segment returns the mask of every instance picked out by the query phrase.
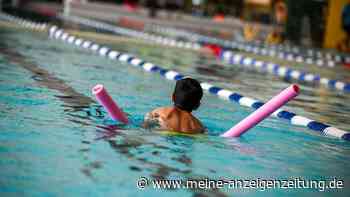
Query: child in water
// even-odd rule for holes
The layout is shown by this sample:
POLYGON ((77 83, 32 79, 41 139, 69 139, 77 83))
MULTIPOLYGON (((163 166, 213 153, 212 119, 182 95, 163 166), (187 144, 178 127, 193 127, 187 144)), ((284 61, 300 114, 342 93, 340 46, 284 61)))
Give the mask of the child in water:
POLYGON ((185 78, 177 81, 176 84, 175 89, 172 95, 172 100, 174 105, 170 107, 164 107, 158 108, 146 114, 144 124, 145 128, 150 128, 156 125, 160 130, 174 131, 184 133, 195 134, 199 133, 203 133, 205 130, 201 122, 195 117, 191 113, 192 111, 197 109, 200 105, 200 101, 203 95, 203 91, 198 81, 194 79, 190 78, 185 78))

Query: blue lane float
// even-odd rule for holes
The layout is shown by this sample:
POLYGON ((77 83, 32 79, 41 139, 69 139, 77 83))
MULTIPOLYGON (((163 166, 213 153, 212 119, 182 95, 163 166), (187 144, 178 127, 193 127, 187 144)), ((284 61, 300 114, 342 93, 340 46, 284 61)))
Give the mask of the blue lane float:
MULTIPOLYGON (((178 80, 184 78, 185 76, 173 70, 164 69, 156 65, 133 56, 129 54, 123 53, 113 50, 108 47, 99 45, 91 41, 76 37, 67 33, 62 29, 60 29, 56 26, 52 26, 48 28, 49 37, 53 39, 60 40, 66 43, 77 46, 77 47, 90 50, 99 55, 107 58, 111 60, 127 63, 133 66, 142 68, 144 71, 148 72, 157 73, 169 80, 178 80)), ((350 142, 350 133, 348 132, 331 126, 296 114, 282 109, 279 109, 273 113, 272 116, 285 120, 287 120, 293 125, 309 128, 311 130, 319 134, 342 139, 350 142)), ((253 109, 257 109, 265 104, 258 100, 244 96, 240 94, 213 85, 205 82, 201 82, 201 85, 204 90, 221 98, 253 109)))
POLYGON ((330 89, 334 89, 342 91, 346 93, 350 93, 350 84, 348 83, 333 79, 329 79, 325 77, 322 77, 318 74, 314 74, 289 68, 285 66, 280 66, 280 65, 269 62, 262 61, 236 53, 232 51, 227 50, 221 52, 220 57, 221 60, 232 65, 239 65, 249 69, 253 69, 264 72, 267 72, 279 77, 289 79, 293 79, 302 82, 317 84, 322 85, 330 89))

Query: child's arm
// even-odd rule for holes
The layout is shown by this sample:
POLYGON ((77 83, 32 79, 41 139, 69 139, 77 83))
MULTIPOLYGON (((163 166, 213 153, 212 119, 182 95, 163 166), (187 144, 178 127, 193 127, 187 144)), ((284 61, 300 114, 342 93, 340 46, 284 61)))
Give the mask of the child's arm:
POLYGON ((198 133, 207 133, 208 131, 207 127, 205 127, 201 121, 195 117, 194 118, 198 125, 198 128, 200 132, 198 133))
POLYGON ((145 118, 144 116, 144 120, 143 127, 147 129, 148 129, 156 127, 159 127, 160 126, 159 121, 159 115, 155 113, 154 112, 153 110, 152 112, 146 113, 145 118))

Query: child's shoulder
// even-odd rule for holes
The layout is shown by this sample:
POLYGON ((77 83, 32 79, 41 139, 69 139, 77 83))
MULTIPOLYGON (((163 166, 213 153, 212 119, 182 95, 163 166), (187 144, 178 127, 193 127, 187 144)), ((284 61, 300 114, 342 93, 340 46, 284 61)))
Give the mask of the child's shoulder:
POLYGON ((169 113, 173 111, 174 109, 175 108, 170 106, 168 107, 160 107, 153 110, 152 113, 169 113))

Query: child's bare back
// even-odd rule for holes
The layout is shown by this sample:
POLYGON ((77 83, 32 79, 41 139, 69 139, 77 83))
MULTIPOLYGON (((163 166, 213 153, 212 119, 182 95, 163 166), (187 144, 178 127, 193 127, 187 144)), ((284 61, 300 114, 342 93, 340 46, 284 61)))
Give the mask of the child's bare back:
POLYGON ((159 125, 159 129, 163 130, 167 130, 193 134, 198 133, 203 133, 204 129, 200 121, 189 112, 180 109, 176 107, 161 107, 163 108, 158 108, 147 114, 144 121, 148 121, 153 122, 159 125))
POLYGON ((201 87, 199 82, 193 79, 189 78, 185 78, 177 81, 174 92, 172 96, 172 100, 175 106, 157 108, 151 112, 146 114, 145 119, 144 126, 148 128, 155 127, 155 125, 158 129, 178 132, 195 134, 196 133, 203 133, 205 130, 201 123, 197 118, 193 116, 191 112, 197 109, 200 105, 200 101, 203 95, 203 91, 201 87))

